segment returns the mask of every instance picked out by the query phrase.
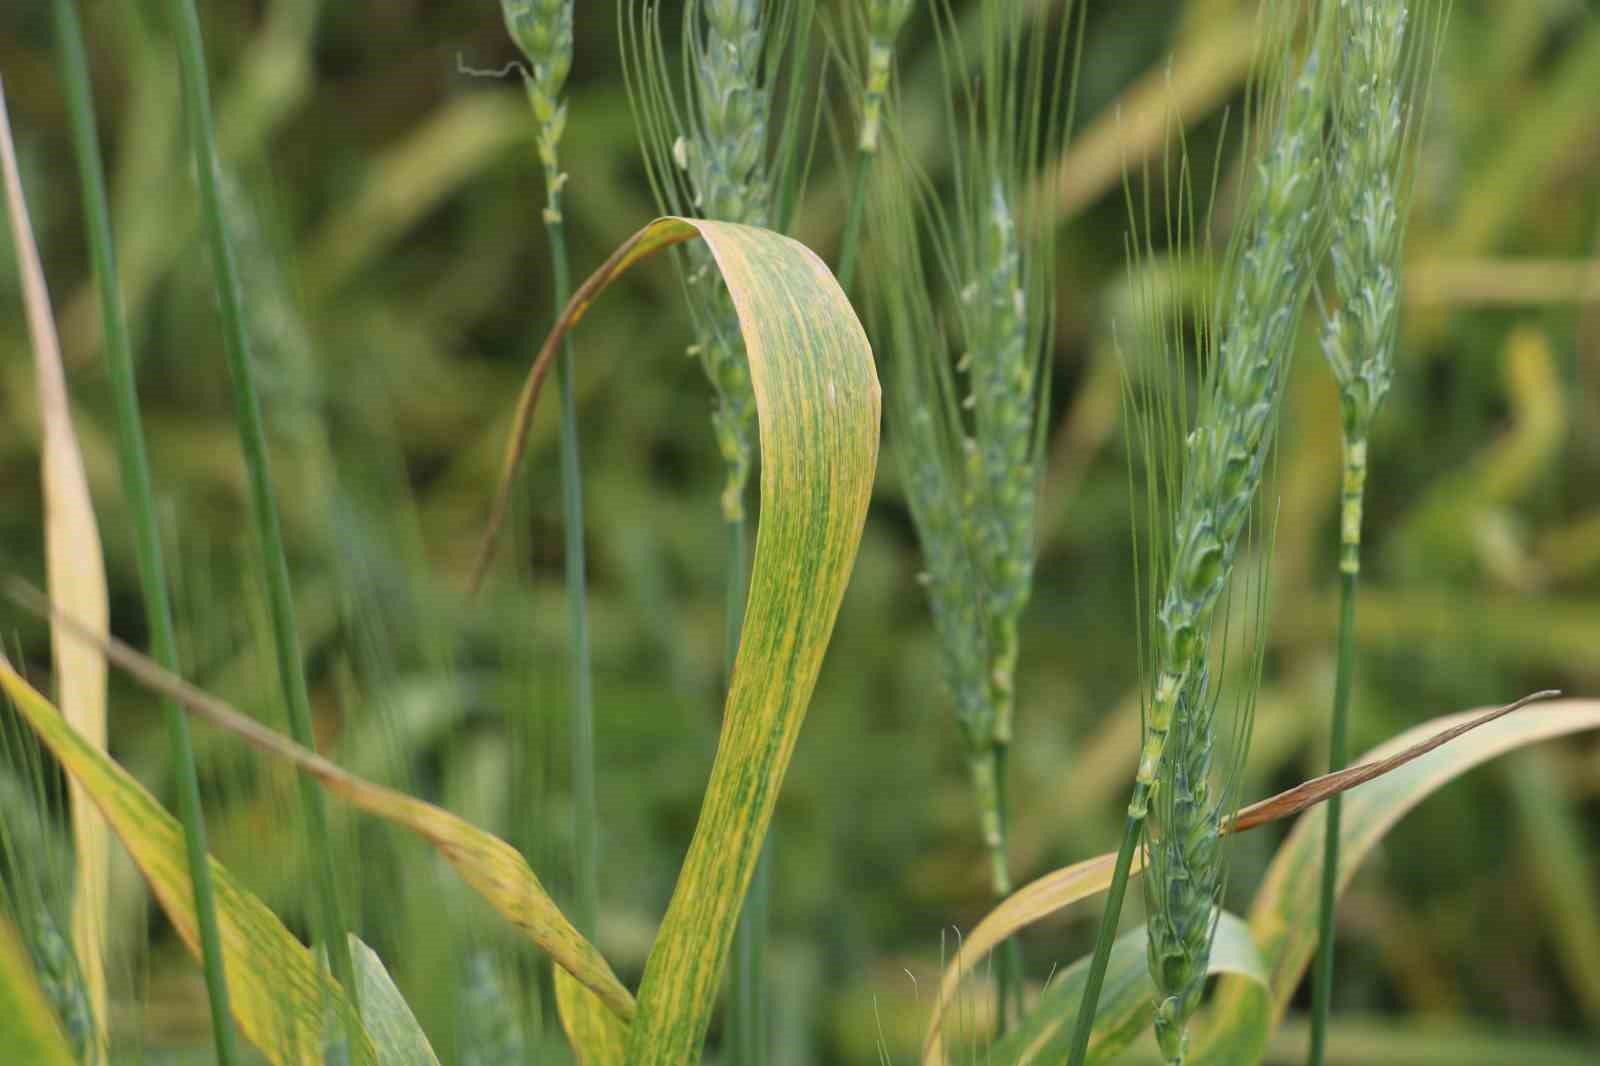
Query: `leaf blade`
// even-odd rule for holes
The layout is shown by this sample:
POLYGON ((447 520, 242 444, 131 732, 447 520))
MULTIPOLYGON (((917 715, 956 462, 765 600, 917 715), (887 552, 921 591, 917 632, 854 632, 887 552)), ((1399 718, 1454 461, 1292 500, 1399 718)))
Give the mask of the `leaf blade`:
MULTIPOLYGON (((277 1066, 323 1066, 324 1004, 328 1004, 360 1039, 349 1061, 376 1066, 375 1053, 344 992, 312 955, 261 901, 242 887, 220 863, 210 860, 233 1015, 243 1033, 277 1066)), ((0 657, 0 683, 23 718, 73 779, 79 782, 127 848, 191 954, 199 957, 198 932, 181 826, 126 771, 80 736, 52 705, 0 657)))
MULTIPOLYGON (((56 602, 104 636, 109 630, 109 604, 103 554, 82 455, 73 429, 64 368, 43 269, 28 214, 3 93, 0 88, 0 158, 35 367, 43 440, 41 459, 48 585, 56 602)), ((75 874, 71 913, 72 943, 91 1009, 95 1043, 102 1057, 106 1051, 106 983, 103 954, 110 882, 106 825, 78 785, 69 783, 75 874)), ((53 624, 50 638, 61 712, 89 742, 104 751, 107 732, 106 699, 107 663, 99 648, 73 640, 53 624)))

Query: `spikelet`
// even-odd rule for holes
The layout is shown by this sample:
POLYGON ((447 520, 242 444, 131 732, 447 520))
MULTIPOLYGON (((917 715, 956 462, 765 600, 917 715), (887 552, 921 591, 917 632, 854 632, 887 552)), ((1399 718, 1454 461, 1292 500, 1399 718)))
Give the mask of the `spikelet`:
POLYGON ((560 194, 566 179, 559 162, 559 146, 568 114, 563 92, 573 61, 573 0, 502 0, 502 12, 508 32, 528 61, 529 67, 522 72, 526 91, 539 128, 537 138, 539 156, 545 171, 547 195, 546 222, 561 222, 560 194))

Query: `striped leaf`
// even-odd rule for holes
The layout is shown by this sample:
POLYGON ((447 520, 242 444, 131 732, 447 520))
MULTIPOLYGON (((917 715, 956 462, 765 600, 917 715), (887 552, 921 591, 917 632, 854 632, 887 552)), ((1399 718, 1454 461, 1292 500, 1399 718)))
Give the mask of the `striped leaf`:
POLYGON ((510 922, 599 997, 606 1009, 626 1020, 634 1015, 633 999, 595 947, 570 924, 520 854, 512 845, 439 807, 356 776, 168 672, 137 651, 114 638, 99 639, 23 584, 12 582, 9 589, 15 601, 46 614, 77 638, 99 643, 112 662, 149 687, 168 696, 200 718, 237 736, 257 750, 295 765, 327 790, 360 810, 412 831, 433 846, 464 880, 510 922))
MULTIPOLYGON (((375 1052, 343 991, 314 957, 261 901, 241 886, 223 866, 211 861, 232 1012, 242 1032, 276 1066, 323 1066, 325 1031, 357 1033, 360 1045, 350 1050, 347 1062, 376 1066, 375 1052), (336 1029, 325 1028, 325 1004, 333 1010, 336 1029)), ((25 721, 99 809, 149 883, 153 893, 190 951, 198 957, 198 935, 182 828, 141 785, 101 751, 86 741, 60 713, 0 658, 0 683, 25 721)))
MULTIPOLYGON (((663 218, 638 231, 579 289, 534 363, 521 398, 475 580, 480 579, 494 544, 544 376, 563 338, 607 285, 646 256, 699 237, 704 240, 734 300, 756 400, 761 458, 761 509, 746 611, 715 760, 694 835, 659 935, 648 961, 625 1054, 629 1064, 693 1064, 700 1055, 736 923, 813 688, 858 547, 876 468, 881 397, 870 348, 854 310, 825 265, 804 246, 777 233, 729 223, 663 218)), ((597 1047, 586 1061, 617 1061, 597 1047)), ((568 1019, 569 1032, 581 1032, 582 1022, 568 1019)))

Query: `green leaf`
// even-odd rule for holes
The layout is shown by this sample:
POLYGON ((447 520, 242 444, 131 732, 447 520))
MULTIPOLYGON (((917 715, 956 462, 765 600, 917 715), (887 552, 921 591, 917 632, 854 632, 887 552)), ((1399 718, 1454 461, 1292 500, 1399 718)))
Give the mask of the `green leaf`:
POLYGON ((15 928, 4 911, 0 911, 0 1046, 5 1048, 10 1061, 47 1066, 75 1066, 73 1055, 58 1021, 51 1009, 15 928))
POLYGON ((799 243, 773 232, 729 223, 663 218, 640 230, 580 287, 537 358, 523 390, 474 584, 480 579, 492 552, 544 375, 564 336, 609 284, 639 260, 698 237, 705 241, 733 299, 747 356, 758 414, 761 457, 761 509, 746 609, 716 757, 695 832, 645 973, 625 1057, 631 1065, 696 1063, 709 1025, 728 948, 859 545, 876 468, 881 399, 870 347, 850 303, 820 259, 799 243))
MULTIPOLYGON (((1143 1032, 1153 1018, 1155 990, 1148 971, 1146 926, 1141 926, 1119 937, 1113 947, 1096 1013, 1087 1062, 1101 1066, 1115 1061, 1143 1032)), ((999 1066, 1019 1066, 1061 1062, 1067 1055, 1090 961, 1087 955, 1051 981, 1038 1002, 1017 1027, 984 1053, 984 1061, 999 1066)), ((1208 973, 1231 974, 1244 981, 1266 986, 1268 974, 1244 920, 1226 912, 1220 913, 1208 973)))
MULTIPOLYGON (((1190 1060, 1196 1066, 1231 1066, 1259 1061, 1271 1031, 1281 1019, 1315 951, 1324 814, 1315 810, 1301 817, 1275 857, 1250 912, 1250 929, 1271 977, 1267 985, 1233 979, 1224 980, 1207 1024, 1196 1033, 1190 1060)), ((1600 727, 1600 701, 1561 700, 1542 704, 1496 720, 1344 794, 1338 883, 1341 891, 1390 827, 1431 794, 1485 761, 1535 742, 1600 727)), ((1385 757, 1437 732, 1471 721, 1479 712, 1465 712, 1420 724, 1369 754, 1368 761, 1385 757)))
POLYGON ((358 986, 358 1000, 363 1021, 375 1047, 379 1066, 441 1066, 419 1024, 376 953, 352 933, 348 938, 358 986))
MULTIPOLYGON (((348 1061, 375 1066, 377 1057, 344 993, 312 955, 261 901, 242 887, 222 865, 211 861, 232 1012, 242 1032, 276 1066, 324 1066, 325 1004, 331 1007, 341 1031, 359 1034, 359 1045, 351 1050, 348 1061)), ((198 957, 198 934, 182 828, 135 779, 78 733, 51 704, 0 658, 0 683, 24 719, 69 775, 91 798, 141 870, 168 917, 191 952, 198 957)))

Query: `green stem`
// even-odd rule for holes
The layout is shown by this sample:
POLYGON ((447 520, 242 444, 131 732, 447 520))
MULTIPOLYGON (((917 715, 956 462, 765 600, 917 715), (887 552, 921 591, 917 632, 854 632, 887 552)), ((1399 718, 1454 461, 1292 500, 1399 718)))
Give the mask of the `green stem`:
MULTIPOLYGON (((311 712, 296 624, 294 603, 269 466, 265 432, 252 367, 238 272, 223 212, 219 168, 202 37, 194 0, 168 0, 169 21, 175 35, 188 130, 196 168, 202 223, 211 258, 237 422, 268 598, 280 683, 287 707, 290 732, 295 742, 315 751, 311 712)), ((320 934, 330 957, 333 972, 354 1006, 358 993, 338 897, 336 874, 323 798, 315 779, 303 771, 298 773, 298 789, 319 899, 320 934)))
MULTIPOLYGON (((1012 892, 1008 853, 1009 811, 1007 781, 1009 744, 997 741, 993 748, 995 791, 999 821, 999 836, 991 854, 991 888, 995 903, 1003 902, 1012 892)), ((996 1038, 1003 1037, 1012 1018, 1021 1019, 1023 1012, 1023 962, 1020 941, 1013 937, 1005 940, 998 946, 996 1038)))
MULTIPOLYGON (((153 658, 175 674, 178 670, 176 641, 127 329, 117 285, 117 268, 82 29, 74 0, 53 0, 63 82, 81 184, 84 214, 99 298, 106 355, 117 415, 123 486, 133 518, 135 549, 153 658)), ((207 851, 206 832, 188 718, 171 698, 161 700, 177 784, 179 813, 183 827, 218 1066, 233 1066, 237 1055, 207 851)))
POLYGON ((1135 786, 1134 795, 1126 820, 1123 838, 1117 857, 1095 948, 1078 1013, 1067 1066, 1083 1066, 1112 947, 1115 940, 1134 853, 1138 846, 1144 822, 1143 816, 1131 812, 1146 810, 1148 801, 1148 789, 1142 782, 1135 786))
MULTIPOLYGON (((1324 1062, 1327 1031, 1331 1005, 1334 953, 1334 921, 1336 909, 1342 796, 1336 794, 1327 802, 1319 924, 1319 950, 1313 980, 1313 1002, 1309 1062, 1311 1066, 1320 1066, 1324 1062)), ((1336 771, 1344 768, 1348 760, 1347 743, 1348 716, 1353 676, 1355 599, 1359 570, 1346 568, 1341 572, 1341 583, 1336 682, 1330 738, 1329 770, 1336 771)))
POLYGON ((848 297, 855 271, 868 176, 876 153, 862 148, 857 156, 852 192, 842 237, 838 276, 841 288, 848 297))
MULTIPOLYGON (((594 937, 598 911, 598 864, 592 673, 586 579, 586 559, 579 437, 573 378, 574 349, 569 338, 556 365, 560 408, 559 451, 563 501, 565 574, 571 645, 571 729, 572 785, 575 809, 575 899, 574 924, 585 936, 594 937)), ((556 313, 560 313, 570 296, 570 278, 563 223, 558 213, 547 213, 556 313)))

